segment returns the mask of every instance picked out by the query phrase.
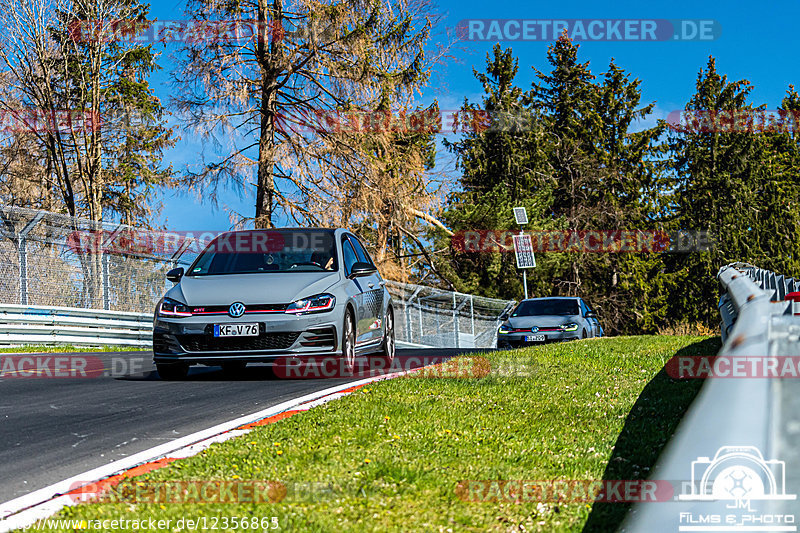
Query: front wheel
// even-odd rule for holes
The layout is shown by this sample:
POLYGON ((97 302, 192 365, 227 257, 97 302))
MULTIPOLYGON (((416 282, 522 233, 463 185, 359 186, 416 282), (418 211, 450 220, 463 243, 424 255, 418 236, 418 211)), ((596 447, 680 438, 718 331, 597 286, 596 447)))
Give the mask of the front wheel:
POLYGON ((350 375, 353 373, 355 366, 355 328, 353 314, 349 308, 345 314, 342 339, 342 369, 344 373, 350 375))
POLYGON ((387 372, 392 365, 395 358, 396 348, 393 312, 392 308, 388 308, 385 320, 383 345, 380 352, 376 356, 381 362, 381 369, 387 372))
POLYGON ((181 380, 186 378, 188 374, 188 365, 181 363, 157 363, 156 366, 157 371, 162 380, 181 380))

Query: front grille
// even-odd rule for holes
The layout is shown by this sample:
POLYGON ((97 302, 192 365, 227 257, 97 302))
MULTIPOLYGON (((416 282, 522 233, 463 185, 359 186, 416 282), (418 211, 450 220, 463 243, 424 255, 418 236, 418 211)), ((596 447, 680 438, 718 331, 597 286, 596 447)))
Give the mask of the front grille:
POLYGON ((213 325, 207 325, 205 334, 189 335, 177 335, 178 341, 185 350, 190 352, 268 350, 280 350, 289 348, 299 338, 300 332, 286 332, 266 333, 264 323, 259 323, 259 337, 212 337, 213 325))
MULTIPOLYGON (((245 314, 254 313, 281 313, 285 311, 289 304, 249 304, 245 306, 245 314)), ((211 306, 198 306, 192 307, 192 314, 199 315, 227 314, 229 309, 230 305, 215 305, 211 306)))

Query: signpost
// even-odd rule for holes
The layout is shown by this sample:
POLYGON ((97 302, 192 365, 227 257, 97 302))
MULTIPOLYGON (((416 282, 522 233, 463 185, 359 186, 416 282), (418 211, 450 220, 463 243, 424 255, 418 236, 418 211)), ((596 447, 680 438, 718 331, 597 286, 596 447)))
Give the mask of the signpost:
POLYGON ((520 234, 513 236, 513 242, 516 258, 517 268, 522 269, 523 273, 524 296, 527 300, 528 295, 526 269, 536 267, 536 263, 532 245, 531 236, 523 234, 522 226, 528 223, 528 219, 525 207, 516 207, 513 209, 516 223, 520 226, 520 234))

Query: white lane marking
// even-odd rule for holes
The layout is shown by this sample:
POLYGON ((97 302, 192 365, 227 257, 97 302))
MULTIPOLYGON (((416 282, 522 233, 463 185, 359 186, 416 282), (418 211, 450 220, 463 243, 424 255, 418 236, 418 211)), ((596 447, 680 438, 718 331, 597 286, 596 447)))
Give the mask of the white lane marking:
POLYGON ((328 388, 293 399, 274 406, 212 427, 160 445, 69 478, 4 503, 0 504, 0 533, 25 527, 60 510, 61 508, 79 503, 71 497, 62 495, 83 486, 125 471, 141 464, 168 456, 174 457, 176 453, 181 457, 188 457, 186 449, 192 447, 195 454, 216 442, 220 442, 233 436, 224 435, 238 427, 249 424, 294 408, 301 405, 344 390, 373 382, 396 377, 409 373, 404 371, 364 379, 328 388))

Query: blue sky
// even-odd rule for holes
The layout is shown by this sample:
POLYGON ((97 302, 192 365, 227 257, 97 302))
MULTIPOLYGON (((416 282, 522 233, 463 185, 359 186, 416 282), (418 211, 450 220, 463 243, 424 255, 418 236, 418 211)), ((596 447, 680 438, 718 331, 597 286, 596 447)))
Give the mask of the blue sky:
MULTIPOLYGON (((581 43, 579 59, 590 62, 593 73, 600 76, 613 56, 618 65, 642 81, 643 103, 656 103, 652 122, 683 106, 693 93, 697 73, 711 54, 717 59, 717 69, 732 80, 747 79, 753 83, 752 102, 773 109, 779 105, 790 83, 800 86, 800 32, 796 29, 800 15, 800 0, 788 1, 766 0, 759 2, 730 1, 612 2, 580 1, 547 3, 527 3, 511 0, 496 0, 490 3, 473 0, 438 0, 438 11, 446 15, 444 26, 453 27, 463 19, 714 19, 722 29, 719 38, 709 41, 594 41, 581 43)), ((495 43, 490 41, 460 42, 454 60, 437 67, 429 84, 420 98, 420 103, 430 103, 435 97, 442 109, 456 109, 465 97, 478 102, 482 89, 472 74, 472 67, 483 71, 486 55, 495 43)), ((161 197, 164 207, 154 225, 166 224, 170 230, 225 230, 231 227, 229 210, 253 216, 253 195, 242 198, 231 191, 220 194, 220 206, 215 209, 193 193, 171 192, 161 197)), ((533 66, 547 72, 546 53, 550 41, 507 41, 500 44, 512 48, 519 61, 518 84, 527 90, 534 78, 533 66)), ((172 162, 178 171, 196 160, 201 142, 189 132, 181 131, 183 140, 165 155, 165 163, 172 162)), ((163 71, 151 79, 156 95, 167 103, 171 89, 168 82, 170 46, 156 45, 162 54, 163 71)), ((165 0, 152 6, 150 16, 163 20, 185 19, 183 0, 165 0)), ((451 156, 442 152, 439 160, 442 169, 452 168, 451 156)))

